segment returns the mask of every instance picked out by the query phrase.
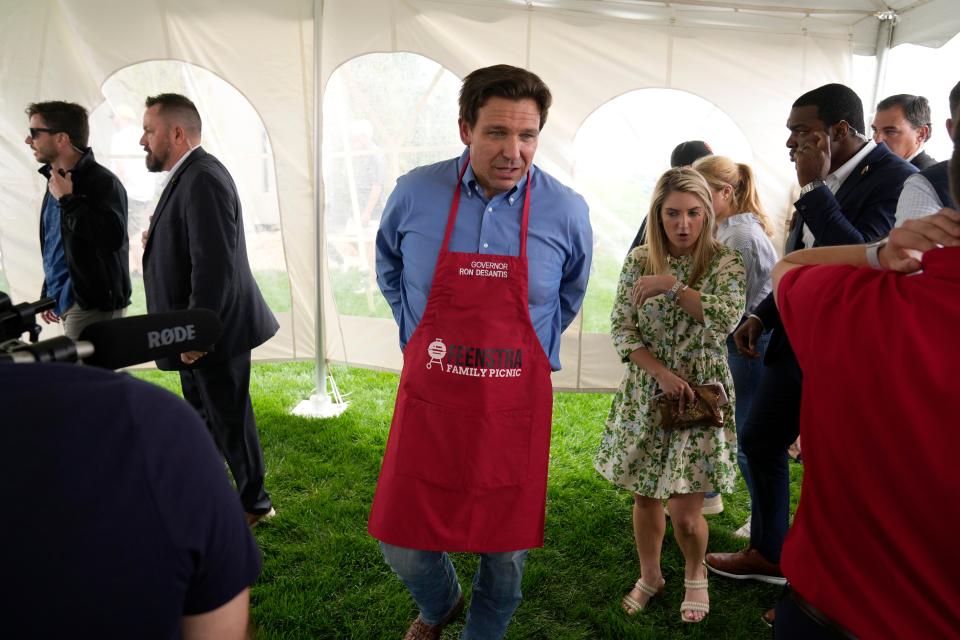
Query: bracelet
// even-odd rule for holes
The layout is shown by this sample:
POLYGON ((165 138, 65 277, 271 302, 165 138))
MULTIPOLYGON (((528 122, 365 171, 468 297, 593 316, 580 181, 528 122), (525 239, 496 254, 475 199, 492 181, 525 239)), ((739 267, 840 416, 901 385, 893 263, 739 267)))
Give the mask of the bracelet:
POLYGON ((879 252, 881 248, 887 244, 888 238, 884 238, 878 241, 872 242, 866 245, 866 261, 872 269, 882 270, 883 268, 879 260, 879 252))
POLYGON ((682 281, 680 281, 678 277, 675 283, 665 294, 666 298, 672 302, 675 302, 681 290, 687 287, 682 281))

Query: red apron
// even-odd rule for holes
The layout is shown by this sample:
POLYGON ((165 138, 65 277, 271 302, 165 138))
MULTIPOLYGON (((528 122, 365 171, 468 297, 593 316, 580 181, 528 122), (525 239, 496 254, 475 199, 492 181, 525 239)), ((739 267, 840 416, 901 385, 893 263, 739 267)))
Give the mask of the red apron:
POLYGON ((401 547, 438 551, 505 552, 542 546, 552 409, 552 392, 549 361, 532 326, 528 306, 528 269, 526 246, 531 187, 529 172, 523 208, 519 256, 449 252, 448 247, 459 205, 462 177, 470 161, 468 156, 458 179, 424 314, 404 350, 404 361, 392 424, 368 526, 369 533, 381 541, 401 547))

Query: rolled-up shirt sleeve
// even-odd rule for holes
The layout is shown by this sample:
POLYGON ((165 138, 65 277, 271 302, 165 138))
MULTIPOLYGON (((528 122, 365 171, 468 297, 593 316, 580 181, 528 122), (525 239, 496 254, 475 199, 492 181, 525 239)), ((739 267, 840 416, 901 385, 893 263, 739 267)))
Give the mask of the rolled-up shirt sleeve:
POLYGON ((900 226, 906 221, 934 214, 942 208, 942 204, 935 190, 930 182, 924 175, 914 174, 908 178, 905 182, 897 204, 895 226, 900 226))

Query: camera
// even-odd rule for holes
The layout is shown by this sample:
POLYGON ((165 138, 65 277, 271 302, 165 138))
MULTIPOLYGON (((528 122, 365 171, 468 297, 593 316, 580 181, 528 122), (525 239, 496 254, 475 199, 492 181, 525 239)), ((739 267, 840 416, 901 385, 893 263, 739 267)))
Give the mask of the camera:
POLYGON ((93 348, 90 343, 74 341, 64 336, 38 342, 41 327, 36 320, 36 315, 55 307, 55 301, 50 298, 42 298, 35 302, 13 305, 9 296, 0 290, 0 363, 5 362, 23 363, 30 362, 74 362, 93 353, 93 348), (29 344, 20 340, 24 333, 28 334, 29 344))
POLYGON ((92 323, 82 330, 78 341, 62 336, 38 342, 41 329, 35 318, 38 314, 55 307, 55 301, 48 297, 35 302, 13 305, 8 295, 0 291, 0 363, 77 362, 109 369, 118 369, 173 356, 192 350, 211 351, 222 330, 218 316, 209 309, 194 309, 120 318, 92 323), (29 344, 20 340, 24 333, 28 334, 29 344))

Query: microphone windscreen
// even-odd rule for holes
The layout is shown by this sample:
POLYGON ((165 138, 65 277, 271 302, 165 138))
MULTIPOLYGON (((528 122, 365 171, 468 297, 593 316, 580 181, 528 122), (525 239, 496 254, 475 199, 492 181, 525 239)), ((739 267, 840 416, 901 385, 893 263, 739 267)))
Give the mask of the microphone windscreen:
POLYGON ((85 327, 78 338, 94 345, 94 354, 83 359, 84 364, 110 369, 116 369, 177 355, 190 350, 208 351, 221 335, 222 327, 219 319, 213 311, 206 309, 191 309, 187 310, 142 315, 97 322, 85 327))

